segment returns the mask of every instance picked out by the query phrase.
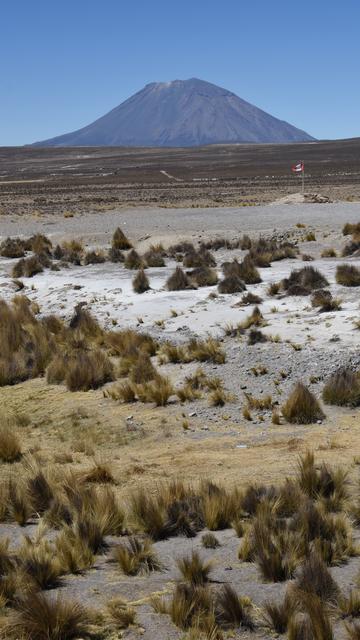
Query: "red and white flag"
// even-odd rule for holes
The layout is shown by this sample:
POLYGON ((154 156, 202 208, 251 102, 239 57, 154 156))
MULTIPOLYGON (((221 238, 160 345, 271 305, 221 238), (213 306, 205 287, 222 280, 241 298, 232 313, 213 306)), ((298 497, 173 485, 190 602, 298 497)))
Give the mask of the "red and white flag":
POLYGON ((302 161, 296 164, 291 166, 291 171, 294 173, 303 173, 304 171, 304 162, 302 161))

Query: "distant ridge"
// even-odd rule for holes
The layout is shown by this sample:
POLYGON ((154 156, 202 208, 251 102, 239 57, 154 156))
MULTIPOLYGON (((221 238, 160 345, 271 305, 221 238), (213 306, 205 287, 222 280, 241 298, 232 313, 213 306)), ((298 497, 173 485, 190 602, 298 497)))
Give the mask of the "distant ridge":
POLYGON ((36 146, 127 146, 160 147, 188 147, 219 143, 278 143, 303 142, 315 140, 310 135, 286 122, 276 118, 243 100, 233 93, 215 85, 192 77, 188 80, 176 80, 171 82, 151 83, 105 115, 87 126, 76 131, 37 143, 36 146))

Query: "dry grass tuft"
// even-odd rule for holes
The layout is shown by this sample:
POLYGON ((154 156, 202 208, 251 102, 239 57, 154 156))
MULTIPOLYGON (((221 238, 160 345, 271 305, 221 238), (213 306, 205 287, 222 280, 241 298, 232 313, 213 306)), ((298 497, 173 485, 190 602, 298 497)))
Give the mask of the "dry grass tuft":
POLYGON ((59 356, 52 361, 47 371, 47 381, 50 383, 62 383, 64 380, 69 391, 87 391, 91 389, 96 389, 102 386, 106 383, 114 380, 114 369, 112 364, 106 353, 98 349, 91 351, 85 351, 80 349, 74 352, 69 356, 59 356))
POLYGON ((200 266, 187 273, 190 279, 194 282, 196 286, 200 287, 215 286, 218 282, 218 277, 216 272, 213 268, 206 266, 200 266))
POLYGON ((135 292, 140 294, 145 292, 149 290, 150 289, 150 285, 149 280, 145 273, 143 268, 140 268, 139 270, 133 279, 132 285, 135 292))
POLYGON ((124 262, 124 266, 128 269, 134 270, 135 269, 140 269, 144 268, 144 264, 142 259, 137 252, 133 249, 132 248, 126 256, 124 262))
POLYGON ((201 541, 203 547, 209 549, 213 549, 217 548, 221 545, 220 544, 218 540, 214 534, 210 532, 203 534, 201 541))
POLYGON ((303 562, 295 582, 296 589, 302 594, 308 594, 313 597, 314 596, 325 602, 336 603, 339 596, 339 588, 322 559, 317 554, 313 553, 303 562))
POLYGON ((340 368, 330 376, 323 389, 323 399, 326 404, 342 406, 351 406, 355 407, 360 405, 360 376, 349 368, 340 368))
POLYGON ((150 403, 154 402, 156 406, 166 406, 171 396, 175 394, 174 388, 169 378, 161 376, 158 374, 155 380, 137 385, 136 392, 138 397, 141 402, 150 403))
POLYGON ((166 286, 169 291, 176 291, 181 290, 190 289, 194 288, 189 278, 186 274, 181 268, 182 267, 177 266, 174 272, 169 277, 166 282, 166 286))
POLYGON ((240 302, 241 306, 253 305, 258 305, 262 303, 263 299, 259 296, 250 292, 246 293, 242 297, 240 302))
POLYGON ((101 264, 105 262, 106 260, 105 254, 101 251, 95 250, 91 250, 87 252, 86 253, 84 257, 84 265, 97 264, 101 264))
POLYGON ((240 292, 245 291, 246 287, 244 283, 238 275, 234 274, 227 275, 219 284, 218 289, 219 293, 224 294, 231 294, 240 292))
POLYGON ((12 277, 15 278, 27 277, 29 278, 42 272, 43 272, 43 266, 41 262, 37 256, 33 256, 28 258, 21 258, 14 266, 12 270, 12 277))
POLYGON ((115 481, 113 475, 108 464, 99 463, 95 463, 93 467, 87 471, 83 472, 80 476, 80 481, 90 483, 113 484, 115 481))
POLYGON ((80 637, 87 632, 90 617, 86 610, 79 604, 73 601, 68 601, 59 596, 55 598, 41 593, 31 592, 17 602, 16 607, 7 620, 4 632, 6 638, 27 638, 33 640, 69 640, 80 637))
POLYGON ((360 269, 354 265, 347 264, 337 265, 336 276, 336 282, 342 286, 351 287, 355 287, 360 286, 360 269))
POLYGON ((320 289, 325 287, 329 284, 327 280, 318 270, 311 266, 306 266, 299 270, 292 271, 289 278, 283 280, 282 283, 283 288, 291 295, 308 295, 315 289, 320 289))
POLYGON ((324 419, 325 415, 322 410, 316 398, 305 385, 299 382, 295 386, 293 390, 285 403, 282 407, 282 412, 285 419, 292 424, 310 424, 324 419))
POLYGON ((209 577, 212 569, 212 563, 208 561, 204 562, 196 551, 193 551, 191 556, 181 558, 177 561, 177 565, 184 580, 192 586, 204 586, 209 581, 209 577))
POLYGON ((263 343, 267 341, 268 339, 266 335, 264 333, 257 329, 251 329, 248 336, 248 343, 249 345, 253 345, 259 343, 263 343))
POLYGON ((48 541, 43 538, 32 540, 25 536, 23 544, 18 551, 20 570, 26 578, 24 579, 33 583, 34 587, 41 590, 53 588, 58 586, 61 573, 61 568, 57 559, 54 555, 52 546, 48 541))
POLYGON ((321 257, 324 258, 336 258, 337 256, 336 250, 333 248, 325 248, 321 253, 321 257))
POLYGON ((2 417, 1 423, 4 423, 0 427, 0 459, 2 462, 11 463, 17 462, 22 456, 22 450, 20 441, 18 436, 14 428, 11 424, 11 422, 2 417))
POLYGON ((30 301, 25 296, 16 296, 11 306, 0 299, 0 386, 16 383, 43 374, 54 349, 53 339, 46 328, 33 314, 30 301))
POLYGON ((251 257, 248 254, 240 264, 235 258, 232 262, 226 262, 222 265, 223 271, 225 277, 237 277, 246 284, 256 284, 262 282, 259 272, 256 267, 251 257))
POLYGON ((341 300, 333 298, 331 292, 328 290, 319 289, 314 292, 312 296, 311 301, 313 307, 320 307, 320 312, 325 312, 336 311, 341 309, 341 300))
POLYGON ((129 538, 127 545, 119 544, 113 550, 112 558, 120 567, 124 574, 133 576, 136 575, 145 575, 155 571, 161 571, 163 567, 156 554, 152 546, 151 540, 146 538, 142 539, 134 536, 129 538))
POLYGON ((215 618, 220 627, 224 629, 245 628, 245 629, 254 630, 255 624, 250 612, 251 608, 248 601, 239 597, 233 588, 229 584, 225 584, 216 596, 215 607, 215 618))
POLYGON ((136 385, 131 382, 126 381, 122 383, 117 383, 107 388, 104 392, 104 396, 112 399, 126 404, 133 403, 137 401, 136 389, 136 385))
POLYGON ((114 598, 108 602, 106 606, 112 622, 114 623, 117 628, 122 629, 126 629, 130 626, 135 624, 136 618, 136 613, 134 608, 129 606, 123 599, 119 598, 114 598))
POLYGON ((132 248, 132 245, 122 230, 121 230, 119 226, 115 231, 112 238, 112 248, 115 249, 122 251, 123 250, 127 250, 132 248))
POLYGON ((290 621, 294 614, 296 606, 293 600, 287 593, 281 603, 267 601, 264 605, 264 619, 266 626, 279 634, 284 634, 288 629, 290 621))

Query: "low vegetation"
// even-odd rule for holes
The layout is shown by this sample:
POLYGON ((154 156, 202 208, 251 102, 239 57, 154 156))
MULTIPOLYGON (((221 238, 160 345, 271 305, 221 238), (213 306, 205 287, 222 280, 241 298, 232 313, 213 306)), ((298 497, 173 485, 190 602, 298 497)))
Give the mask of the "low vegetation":
POLYGON ((298 424, 310 424, 324 419, 324 414, 317 399, 305 385, 299 382, 295 386, 282 408, 282 412, 284 417, 288 422, 298 424))
POLYGON ((137 273, 132 282, 134 291, 140 294, 145 292, 149 290, 150 289, 150 285, 149 280, 143 268, 141 268, 137 273))
POLYGON ((329 284, 327 280, 318 270, 311 266, 307 266, 299 270, 295 270, 291 272, 290 276, 282 281, 282 285, 289 295, 309 295, 314 290, 324 288, 329 284))
POLYGON ((189 289, 194 288, 194 286, 191 282, 190 278, 186 274, 181 268, 182 267, 177 266, 175 270, 171 276, 167 279, 166 286, 169 291, 175 291, 189 289))
POLYGON ((340 368, 332 374, 326 382, 323 391, 323 399, 326 404, 342 406, 351 406, 355 407, 360 405, 360 378, 359 373, 355 372, 349 368, 340 368))
POLYGON ((336 273, 336 282, 342 286, 351 287, 355 287, 360 286, 360 269, 354 265, 348 264, 343 264, 337 266, 336 273))

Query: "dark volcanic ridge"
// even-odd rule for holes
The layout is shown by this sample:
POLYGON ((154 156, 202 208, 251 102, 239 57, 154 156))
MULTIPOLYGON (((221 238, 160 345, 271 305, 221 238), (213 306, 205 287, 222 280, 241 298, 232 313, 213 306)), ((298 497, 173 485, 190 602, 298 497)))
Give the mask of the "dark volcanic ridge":
POLYGON ((188 80, 176 80, 171 82, 151 83, 105 115, 82 129, 44 141, 36 143, 37 146, 108 146, 163 147, 187 147, 221 143, 276 143, 305 142, 315 140, 310 135, 286 122, 276 118, 240 98, 233 93, 208 82, 193 78, 188 80))

